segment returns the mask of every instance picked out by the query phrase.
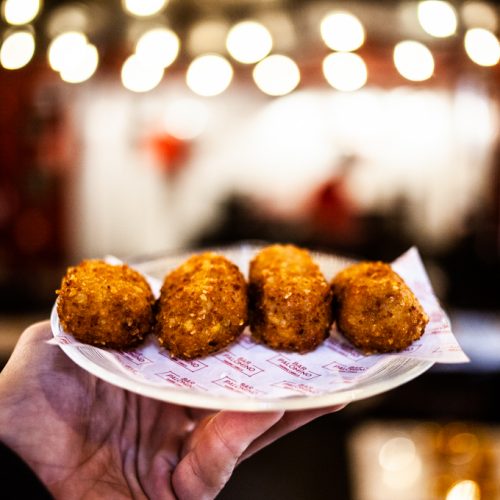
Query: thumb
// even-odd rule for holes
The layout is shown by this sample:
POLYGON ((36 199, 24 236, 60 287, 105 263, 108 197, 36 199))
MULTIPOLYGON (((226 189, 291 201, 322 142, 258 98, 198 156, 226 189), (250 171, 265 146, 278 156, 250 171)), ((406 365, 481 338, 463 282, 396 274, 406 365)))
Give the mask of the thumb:
POLYGON ((206 500, 214 498, 229 479, 240 457, 253 441, 264 433, 283 417, 283 412, 260 413, 251 413, 229 412, 224 411, 216 414, 205 426, 197 437, 196 443, 188 452, 178 464, 172 477, 172 485, 177 496, 183 500, 206 500))

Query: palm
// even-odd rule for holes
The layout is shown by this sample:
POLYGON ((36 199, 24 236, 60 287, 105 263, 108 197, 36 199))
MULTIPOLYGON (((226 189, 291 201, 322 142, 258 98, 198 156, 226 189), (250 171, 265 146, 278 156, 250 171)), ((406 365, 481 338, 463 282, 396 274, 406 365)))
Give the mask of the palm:
POLYGON ((26 460, 55 495, 64 498, 213 498, 229 478, 237 463, 280 436, 320 415, 339 408, 285 414, 281 412, 252 414, 224 412, 212 413, 159 402, 120 389, 102 381, 80 369, 57 348, 44 342, 50 335, 50 328, 46 322, 27 329, 0 377, 0 428, 13 431, 0 437, 26 460))

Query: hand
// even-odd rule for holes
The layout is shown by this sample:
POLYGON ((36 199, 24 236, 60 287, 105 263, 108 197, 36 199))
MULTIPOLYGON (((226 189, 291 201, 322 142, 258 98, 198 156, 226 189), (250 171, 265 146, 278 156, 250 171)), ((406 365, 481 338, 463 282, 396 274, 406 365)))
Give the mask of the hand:
POLYGON ((52 337, 49 322, 44 322, 32 326, 23 333, 8 363, 0 375, 0 439, 27 462, 56 498, 98 498, 207 499, 214 498, 228 480, 237 464, 278 438, 321 415, 335 411, 341 407, 295 412, 244 413, 223 411, 211 412, 168 404, 134 394, 100 380, 75 365, 58 347, 44 342, 52 337))

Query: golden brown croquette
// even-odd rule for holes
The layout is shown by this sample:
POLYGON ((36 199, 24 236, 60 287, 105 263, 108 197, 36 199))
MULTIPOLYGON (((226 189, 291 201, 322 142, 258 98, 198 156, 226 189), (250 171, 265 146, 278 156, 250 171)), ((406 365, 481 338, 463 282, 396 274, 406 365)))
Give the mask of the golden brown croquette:
POLYGON ((154 317, 153 310, 155 299, 148 283, 142 275, 126 265, 112 265, 99 260, 84 260, 78 266, 68 268, 58 291, 57 310, 61 324, 66 332, 72 334, 78 341, 97 346, 124 349, 137 345, 152 328, 154 317))
POLYGON ((227 346, 239 336, 247 323, 247 288, 245 279, 237 266, 224 257, 211 252, 206 252, 192 257, 166 276, 161 291, 156 319, 156 332, 160 343, 175 357, 190 359, 208 355, 227 346))
POLYGON ((401 277, 388 264, 381 262, 362 262, 348 267, 335 276, 332 282, 334 315, 338 330, 353 344, 367 354, 389 352, 402 350, 421 337, 429 320, 419 301, 401 277))
POLYGON ((331 302, 331 290, 319 268, 314 262, 309 252, 292 245, 271 245, 260 251, 250 263, 249 282, 250 326, 253 337, 272 348, 300 352, 306 352, 315 349, 328 335, 332 321, 331 302))

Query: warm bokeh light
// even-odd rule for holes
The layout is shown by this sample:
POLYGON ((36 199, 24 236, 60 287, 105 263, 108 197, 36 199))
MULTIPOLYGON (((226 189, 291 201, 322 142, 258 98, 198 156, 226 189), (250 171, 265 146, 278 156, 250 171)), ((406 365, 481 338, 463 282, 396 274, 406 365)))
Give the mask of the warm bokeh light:
POLYGON ((0 65, 6 69, 12 70, 19 69, 27 65, 32 58, 35 50, 35 41, 33 35, 27 31, 17 31, 6 37, 2 44, 0 51, 0 65))
POLYGON ((189 98, 183 98, 168 102, 166 107, 163 121, 164 129, 166 132, 180 140, 191 140, 202 134, 208 125, 209 112, 205 101, 189 98))
POLYGON ((75 59, 75 55, 85 50, 84 47, 88 44, 86 35, 80 32, 66 32, 58 36, 50 43, 48 51, 48 58, 50 67, 55 71, 60 71, 68 61, 71 65, 71 61, 75 59))
POLYGON ((239 23, 232 27, 227 36, 226 45, 228 51, 233 58, 238 61, 246 64, 250 64, 259 61, 269 54, 272 48, 273 42, 272 37, 267 28, 259 22, 247 20, 239 23))
POLYGON ((178 55, 180 46, 179 38, 172 30, 165 28, 157 28, 145 32, 139 39, 136 45, 136 54, 142 59, 147 61, 152 64, 157 64, 164 68, 168 67, 174 62, 178 55))
POLYGON ((21 25, 29 23, 37 16, 41 8, 41 0, 5 0, 2 6, 2 13, 6 22, 12 25, 21 25))
POLYGON ((142 17, 146 17, 154 15, 160 12, 167 4, 167 0, 123 0, 122 2, 125 10, 129 13, 135 16, 142 17))
POLYGON ((133 54, 127 58, 122 67, 121 72, 121 78, 123 86, 129 90, 139 93, 146 92, 151 90, 158 86, 162 79, 164 74, 164 70, 161 66, 149 63, 135 54, 133 54))
POLYGON ((472 28, 466 32, 464 43, 466 52, 472 61, 481 66, 493 66, 497 64, 500 59, 500 44, 498 38, 491 32, 482 28, 472 28))
POLYGON ((498 27, 498 15, 494 5, 486 2, 478 0, 479 1, 467 1, 463 3, 460 10, 462 20, 466 28, 484 28, 495 33, 498 27))
POLYGON ((462 480, 455 483, 448 491, 446 495, 446 500, 481 500, 481 492, 479 486, 475 481, 471 480, 462 480))
POLYGON ((449 2, 440 0, 426 0, 420 2, 418 6, 418 19, 423 29, 429 34, 439 38, 448 37, 454 34, 457 28, 457 16, 454 8, 449 2))
POLYGON ((263 60, 256 65, 253 71, 253 78, 258 88, 263 92, 272 96, 280 96, 285 95, 291 92, 296 88, 300 81, 300 72, 296 63, 290 58, 283 55, 276 54, 268 57, 263 60))
POLYGON ((185 44, 186 48, 190 55, 195 57, 207 53, 221 53, 225 52, 227 34, 229 31, 229 25, 225 18, 208 18, 197 21, 189 28, 185 44))
POLYGON ((412 81, 423 81, 428 79, 434 74, 434 59, 431 52, 426 46, 419 42, 413 41, 403 41, 396 45, 393 56, 395 65, 399 73, 405 78, 412 81))
POLYGON ((354 15, 344 12, 332 12, 324 17, 320 26, 321 35, 326 45, 333 50, 342 51, 352 51, 357 49, 364 43, 365 37, 365 31, 360 21, 354 15))
POLYGON ((71 83, 80 83, 89 79, 95 72, 98 66, 99 58, 97 48, 91 44, 86 44, 83 46, 79 47, 78 51, 72 53, 73 57, 66 60, 64 62, 59 68, 61 79, 66 82, 71 83))
POLYGON ((352 91, 357 90, 364 86, 367 80, 367 70, 366 65, 363 60, 359 55, 351 53, 332 53, 325 58, 323 62, 323 72, 326 79, 333 88, 343 91, 352 91))
POLYGON ((222 56, 215 54, 207 54, 198 57, 192 61, 188 68, 186 76, 186 81, 189 88, 194 92, 199 95, 208 97, 220 94, 226 90, 232 80, 233 74, 233 70, 231 64, 222 56))

